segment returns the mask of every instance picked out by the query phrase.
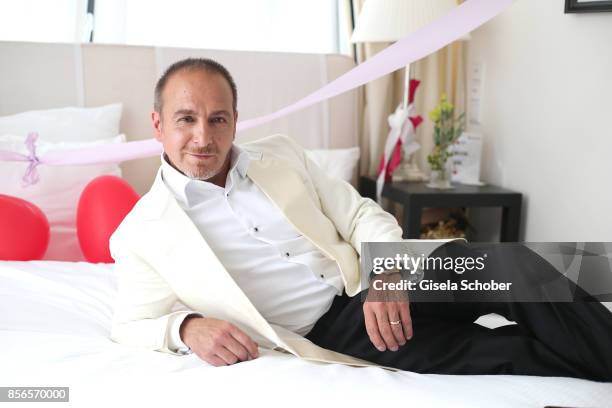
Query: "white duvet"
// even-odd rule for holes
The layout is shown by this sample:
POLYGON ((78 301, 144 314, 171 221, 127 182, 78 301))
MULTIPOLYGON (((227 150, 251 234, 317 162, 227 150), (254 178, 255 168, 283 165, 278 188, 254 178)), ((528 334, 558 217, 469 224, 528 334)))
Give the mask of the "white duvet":
POLYGON ((261 349, 261 358, 227 367, 214 368, 194 356, 177 356, 119 345, 108 339, 114 297, 116 289, 113 265, 46 261, 26 262, 12 262, 0 261, 0 386, 70 386, 70 406, 106 406, 113 404, 143 406, 216 406, 220 405, 269 406, 318 406, 421 407, 441 406, 464 407, 531 407, 558 406, 585 407, 612 407, 612 384, 573 379, 518 376, 472 376, 422 375, 409 372, 393 372, 376 368, 357 368, 306 362, 289 355, 261 349))

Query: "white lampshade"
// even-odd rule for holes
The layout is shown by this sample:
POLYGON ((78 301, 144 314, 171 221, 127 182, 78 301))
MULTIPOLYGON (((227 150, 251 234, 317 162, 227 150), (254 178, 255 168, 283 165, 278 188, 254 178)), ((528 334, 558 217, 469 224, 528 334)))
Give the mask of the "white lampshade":
POLYGON ((366 0, 358 17, 351 41, 355 43, 364 42, 394 42, 415 31, 447 13, 453 8, 457 6, 456 0, 366 0))

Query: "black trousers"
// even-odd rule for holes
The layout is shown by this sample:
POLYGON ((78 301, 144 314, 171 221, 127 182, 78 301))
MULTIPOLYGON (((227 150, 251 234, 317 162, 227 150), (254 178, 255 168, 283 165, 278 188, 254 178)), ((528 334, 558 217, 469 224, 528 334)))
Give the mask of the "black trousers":
MULTIPOLYGON (((457 374, 506 374, 573 377, 599 381, 612 381, 612 314, 599 302, 590 302, 583 299, 572 302, 416 302, 410 304, 414 335, 396 351, 378 351, 371 342, 365 329, 362 296, 349 297, 345 294, 336 297, 329 311, 320 318, 306 337, 319 346, 386 366, 422 373, 457 374), (477 318, 488 313, 497 313, 518 324, 489 329, 474 323, 477 318)), ((519 262, 529 268, 539 263, 527 251, 519 262)))

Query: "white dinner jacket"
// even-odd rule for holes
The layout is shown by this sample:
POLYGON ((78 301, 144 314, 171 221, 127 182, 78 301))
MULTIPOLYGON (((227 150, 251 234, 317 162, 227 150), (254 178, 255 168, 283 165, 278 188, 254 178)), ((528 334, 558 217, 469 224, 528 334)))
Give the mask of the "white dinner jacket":
MULTIPOLYGON (((162 180, 160 168, 150 191, 141 198, 110 238, 110 249, 118 278, 118 297, 110 337, 117 342, 172 353, 168 346, 172 318, 181 312, 170 312, 178 299, 190 309, 206 316, 229 321, 243 330, 262 347, 286 351, 304 359, 366 366, 374 364, 319 347, 308 340, 281 327, 270 324, 263 318, 217 258, 192 221, 181 208, 162 180)), ((347 294, 353 296, 361 291, 359 257, 362 242, 373 241, 389 242, 402 240, 402 232, 395 219, 371 200, 362 197, 348 182, 329 177, 306 157, 302 148, 286 136, 274 135, 241 146, 252 156, 246 173, 282 212, 293 226, 339 266, 347 294)))

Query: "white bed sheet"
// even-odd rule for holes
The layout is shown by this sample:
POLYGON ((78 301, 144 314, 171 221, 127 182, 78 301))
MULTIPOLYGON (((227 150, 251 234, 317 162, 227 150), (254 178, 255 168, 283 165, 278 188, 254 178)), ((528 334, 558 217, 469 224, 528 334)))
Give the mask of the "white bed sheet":
POLYGON ((208 365, 196 356, 177 356, 134 348, 114 343, 108 337, 116 287, 113 265, 46 261, 22 262, 1 261, 0 266, 0 386, 70 386, 70 406, 107 406, 112 403, 165 406, 193 405, 197 401, 207 405, 213 401, 233 404, 263 402, 270 406, 286 405, 314 407, 318 405, 328 406, 337 402, 347 406, 395 406, 512 407, 543 407, 548 405, 580 407, 612 407, 612 384, 573 379, 518 376, 472 376, 424 375, 408 372, 392 372, 377 368, 355 368, 337 365, 306 362, 289 355, 261 349, 261 358, 218 369, 208 365))

